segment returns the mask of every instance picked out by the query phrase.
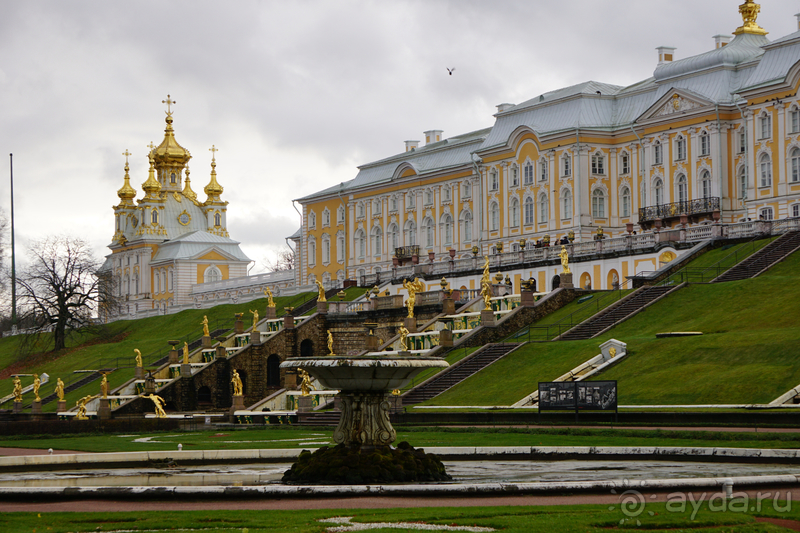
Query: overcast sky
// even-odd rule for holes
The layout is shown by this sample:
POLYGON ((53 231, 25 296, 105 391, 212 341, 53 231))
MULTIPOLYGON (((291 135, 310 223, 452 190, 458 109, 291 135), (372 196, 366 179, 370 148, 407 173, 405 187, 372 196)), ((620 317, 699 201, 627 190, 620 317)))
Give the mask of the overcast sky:
MULTIPOLYGON (((4 158, 14 153, 15 203, 18 255, 23 255, 28 242, 54 233, 85 237, 102 256, 113 233, 113 206, 123 182, 124 150, 129 149, 132 183, 140 198, 148 167, 146 144, 163 139, 165 99, 168 93, 178 103, 173 107, 177 140, 194 155, 190 163, 193 188, 204 201, 203 187, 208 183, 212 144, 217 146, 218 179, 228 202, 228 230, 255 263, 251 273, 264 271, 264 263, 300 225, 291 200, 355 177, 359 165, 403 151, 403 140, 421 140, 426 129, 443 129, 446 137, 491 126, 497 103, 518 103, 548 91, 591 79, 624 86, 650 77, 657 63, 656 46, 675 46, 676 60, 712 49, 714 34, 729 34, 741 24, 737 0, 674 0, 668 3, 641 0, 409 1, 154 1, 98 2, 51 0, 0 3, 0 144, 4 158)), ((796 31, 800 1, 763 0, 759 22, 773 40, 796 31)), ((10 201, 7 159, 0 167, 0 205, 8 214, 10 201)))

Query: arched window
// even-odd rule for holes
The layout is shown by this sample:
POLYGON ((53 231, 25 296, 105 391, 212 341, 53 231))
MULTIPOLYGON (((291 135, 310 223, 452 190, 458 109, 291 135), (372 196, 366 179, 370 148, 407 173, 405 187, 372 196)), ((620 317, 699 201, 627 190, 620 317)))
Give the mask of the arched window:
POLYGON ((620 192, 620 217, 630 217, 631 199, 630 189, 625 185, 620 192))
POLYGON ((490 221, 490 231, 499 231, 499 207, 497 202, 492 202, 489 209, 490 221))
POLYGON ((766 187, 771 186, 772 182, 772 176, 771 161, 768 154, 763 154, 759 159, 759 167, 760 183, 760 187, 766 187))
POLYGON ((592 194, 592 214, 594 218, 605 218, 605 195, 603 189, 595 189, 592 194))
POLYGON ((416 245, 416 224, 414 220, 408 220, 405 225, 404 232, 405 230, 405 241, 406 245, 411 246, 416 245))
POLYGON ((388 228, 387 233, 387 237, 388 243, 390 247, 390 252, 394 252, 394 251, 398 246, 398 233, 399 233, 397 224, 391 223, 388 228))
POLYGON ((430 248, 435 245, 434 232, 434 225, 433 220, 427 217, 423 220, 421 229, 425 239, 425 247, 430 248))
POLYGON ((712 194, 712 186, 711 177, 709 171, 705 170, 701 173, 700 185, 701 187, 702 197, 705 199, 710 198, 712 194))
POLYGON ((158 224, 158 213, 157 209, 153 209, 151 213, 151 223, 154 225, 158 224))
POLYGON ((738 176, 738 198, 743 199, 747 198, 747 179, 746 168, 744 165, 739 169, 738 176))
POLYGON ((381 255, 382 251, 383 241, 383 234, 381 226, 375 226, 372 230, 372 235, 373 255, 377 256, 381 255))
POLYGON ((678 193, 678 200, 682 205, 688 201, 688 188, 686 176, 682 174, 680 174, 677 181, 678 193))
POLYGON ((364 258, 366 254, 366 238, 363 230, 359 228, 356 232, 354 237, 355 239, 356 252, 358 258, 364 258))
POLYGON ((546 194, 542 193, 539 197, 539 223, 546 223, 548 220, 548 199, 546 194))
POLYGON ((461 225, 462 241, 465 242, 471 242, 472 238, 472 216, 471 212, 467 211, 463 211, 460 218, 461 225))
POLYGON ((442 240, 444 244, 448 245, 452 244, 453 240, 453 220, 450 214, 445 214, 442 219, 442 240))
POLYGON ((567 220, 572 218, 572 195, 570 189, 565 189, 562 195, 561 202, 561 218, 567 220))
POLYGON ((271 354, 267 360, 267 386, 274 388, 280 387, 280 365, 281 361, 279 356, 276 354, 271 354))
POLYGON ((791 181, 796 182, 800 181, 800 149, 794 148, 790 153, 791 167, 791 181))
POLYGON ((216 227, 220 227, 221 225, 221 217, 220 213, 216 213, 214 216, 214 223, 216 227))
POLYGON ((793 107, 789 114, 789 132, 793 134, 800 132, 800 111, 797 107, 793 107))
POLYGON ((204 283, 210 283, 216 282, 222 280, 222 274, 219 268, 212 265, 207 268, 204 273, 204 283))
POLYGON ((663 205, 663 182, 661 178, 657 178, 654 184, 654 195, 655 205, 663 205))
POLYGON ((510 227, 518 227, 520 219, 519 218, 519 200, 516 198, 512 198, 510 206, 510 227))
POLYGON ((523 207, 524 213, 524 225, 532 225, 534 222, 534 202, 532 197, 525 198, 523 207))

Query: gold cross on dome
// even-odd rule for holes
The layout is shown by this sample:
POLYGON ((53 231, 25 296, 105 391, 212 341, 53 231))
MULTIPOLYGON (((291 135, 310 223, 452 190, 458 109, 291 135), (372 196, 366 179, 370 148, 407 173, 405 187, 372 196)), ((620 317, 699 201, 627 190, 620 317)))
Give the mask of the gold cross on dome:
POLYGON ((211 145, 213 146, 208 150, 212 152, 212 159, 215 159, 215 153, 220 150, 216 148, 215 145, 211 145))
POLYGON ((133 154, 131 154, 126 148, 125 152, 122 153, 122 155, 126 157, 126 164, 128 164, 128 157, 133 154))
POLYGON ((176 101, 172 100, 169 94, 168 95, 166 100, 162 100, 162 104, 163 103, 167 104, 167 114, 170 115, 172 114, 170 105, 176 104, 176 101))

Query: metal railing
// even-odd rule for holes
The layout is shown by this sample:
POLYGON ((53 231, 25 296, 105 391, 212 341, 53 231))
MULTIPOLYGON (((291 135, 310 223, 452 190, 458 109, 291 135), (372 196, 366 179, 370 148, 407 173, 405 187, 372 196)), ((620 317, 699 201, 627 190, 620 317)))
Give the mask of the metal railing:
POLYGON ((720 209, 720 197, 710 197, 645 207, 639 209, 639 221, 644 222, 677 217, 681 215, 707 214, 720 209))
POLYGON ((420 245, 411 245, 409 246, 399 247, 395 248, 395 254, 398 259, 406 259, 410 258, 415 255, 419 257, 419 253, 420 245))

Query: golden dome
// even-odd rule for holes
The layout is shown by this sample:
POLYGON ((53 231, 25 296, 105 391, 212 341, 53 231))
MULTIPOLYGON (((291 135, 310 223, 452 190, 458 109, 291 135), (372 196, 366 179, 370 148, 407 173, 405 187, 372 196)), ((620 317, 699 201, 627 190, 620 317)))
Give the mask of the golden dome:
POLYGON ((132 201, 136 196, 136 190, 130 185, 129 166, 127 158, 130 154, 127 150, 122 154, 126 156, 126 163, 124 168, 125 172, 123 186, 117 192, 118 197, 121 199, 120 205, 124 205, 129 206, 133 205, 132 201))
POLYGON ((161 144, 155 148, 153 155, 157 166, 184 166, 191 158, 189 151, 183 148, 176 140, 174 136, 174 131, 172 126, 173 120, 171 113, 167 113, 165 135, 161 144))
POLYGON ((190 171, 188 167, 185 170, 185 175, 186 175, 184 188, 182 192, 183 196, 195 202, 197 201, 197 194, 191 189, 190 182, 190 176, 189 178, 190 171))
POLYGON ((215 152, 218 150, 212 145, 211 151, 213 152, 211 165, 212 169, 211 174, 211 178, 209 184, 205 186, 204 191, 208 197, 206 203, 221 201, 219 197, 223 192, 223 187, 217 182, 216 175, 216 171, 215 152))
POLYGON ((161 184, 155 179, 154 158, 154 151, 151 151, 149 155, 150 166, 149 171, 149 175, 147 181, 142 184, 142 187, 146 194, 145 199, 156 198, 161 189, 161 184))

